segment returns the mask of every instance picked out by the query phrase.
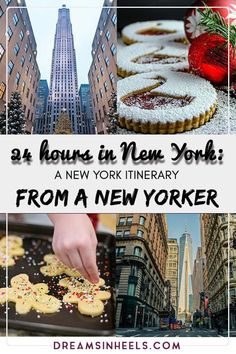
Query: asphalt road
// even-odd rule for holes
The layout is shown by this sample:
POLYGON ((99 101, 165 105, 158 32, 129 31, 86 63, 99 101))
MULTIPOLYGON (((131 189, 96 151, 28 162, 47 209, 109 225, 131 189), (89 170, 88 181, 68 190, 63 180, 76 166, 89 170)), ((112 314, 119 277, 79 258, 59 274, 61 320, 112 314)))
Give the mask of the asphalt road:
POLYGON ((192 331, 190 329, 168 330, 163 330, 161 331, 154 328, 144 328, 143 330, 135 329, 131 329, 133 328, 129 329, 117 329, 116 334, 118 335, 116 336, 127 337, 227 337, 228 335, 227 331, 224 331, 223 334, 218 335, 216 330, 199 329, 193 328, 192 331))

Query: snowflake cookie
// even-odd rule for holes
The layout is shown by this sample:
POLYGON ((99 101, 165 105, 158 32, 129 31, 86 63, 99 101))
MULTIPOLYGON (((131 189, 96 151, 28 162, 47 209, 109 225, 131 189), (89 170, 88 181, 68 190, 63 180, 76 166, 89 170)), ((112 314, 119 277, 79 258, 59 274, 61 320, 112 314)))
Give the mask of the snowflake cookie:
POLYGON ((24 254, 23 242, 22 238, 14 235, 8 235, 8 237, 5 236, 0 239, 0 267, 12 266, 15 265, 15 257, 23 256, 24 254))
POLYGON ((100 315, 104 312, 104 305, 103 301, 108 301, 111 297, 111 293, 107 290, 102 290, 101 287, 105 287, 105 282, 101 277, 97 284, 93 284, 88 281, 81 278, 79 279, 71 277, 73 278, 64 278, 59 281, 59 285, 68 289, 68 293, 63 297, 63 302, 68 303, 73 303, 78 304, 78 310, 81 314, 93 317, 96 317, 100 315))
POLYGON ((117 90, 118 92, 118 121, 121 127, 140 133, 163 134, 168 134, 179 133, 197 128, 207 122, 213 115, 216 109, 217 103, 217 94, 215 88, 207 80, 191 74, 172 70, 160 70, 152 72, 134 75, 119 81, 117 90))
POLYGON ((149 21, 133 23, 123 28, 122 33, 122 38, 124 42, 129 45, 138 42, 149 42, 161 44, 163 43, 166 44, 166 42, 185 42, 185 36, 184 25, 183 21, 165 20, 149 21))
POLYGON ((43 275, 51 277, 60 275, 65 274, 69 276, 80 277, 80 273, 77 270, 69 268, 60 261, 59 260, 56 256, 52 254, 49 254, 44 256, 44 260, 47 264, 46 265, 41 267, 40 270, 40 271, 43 275))
POLYGON ((180 70, 187 70, 189 66, 188 63, 188 48, 186 45, 179 43, 169 43, 165 45, 161 45, 150 43, 138 43, 132 45, 121 48, 118 49, 117 61, 118 69, 118 74, 123 77, 126 77, 134 74, 153 71, 166 68, 172 68, 180 70))
POLYGON ((27 314, 32 308, 38 312, 43 313, 55 313, 60 309, 61 303, 58 299, 53 296, 47 294, 48 292, 48 287, 45 283, 32 284, 29 280, 28 275, 24 274, 19 274, 11 279, 11 288, 0 288, 0 304, 5 303, 8 298, 8 302, 14 302, 16 305, 16 312, 20 314, 27 314))

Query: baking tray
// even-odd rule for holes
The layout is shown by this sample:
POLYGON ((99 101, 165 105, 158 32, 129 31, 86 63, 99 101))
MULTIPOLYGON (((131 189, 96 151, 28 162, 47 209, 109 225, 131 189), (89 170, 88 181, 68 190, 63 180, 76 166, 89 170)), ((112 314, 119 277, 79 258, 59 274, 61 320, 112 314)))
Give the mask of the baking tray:
MULTIPOLYGON (((103 315, 95 318, 84 316, 79 313, 75 305, 69 306, 63 303, 61 310, 54 314, 40 314, 33 310, 25 315, 16 314, 15 309, 15 304, 11 303, 8 304, 8 324, 9 328, 41 333, 48 335, 81 336, 115 336, 115 237, 106 233, 97 233, 98 242, 97 255, 97 261, 101 276, 106 281, 106 285, 111 286, 112 297, 105 306, 105 311, 103 315)), ((9 284, 11 278, 16 275, 22 273, 28 274, 29 278, 32 283, 39 283, 44 282, 49 285, 49 294, 61 299, 64 296, 57 293, 64 289, 58 286, 58 282, 60 278, 65 276, 51 278, 40 273, 39 269, 42 264, 44 255, 52 252, 51 244, 53 228, 49 226, 42 226, 27 224, 9 224, 9 234, 12 233, 22 237, 24 246, 26 253, 26 257, 20 257, 14 266, 8 268, 9 278, 9 284)), ((0 307, 0 327, 6 327, 6 307, 5 304, 0 307)), ((6 270, 0 267, 0 284, 5 286, 6 280, 6 270)), ((0 234, 5 234, 5 223, 0 223, 0 234)))

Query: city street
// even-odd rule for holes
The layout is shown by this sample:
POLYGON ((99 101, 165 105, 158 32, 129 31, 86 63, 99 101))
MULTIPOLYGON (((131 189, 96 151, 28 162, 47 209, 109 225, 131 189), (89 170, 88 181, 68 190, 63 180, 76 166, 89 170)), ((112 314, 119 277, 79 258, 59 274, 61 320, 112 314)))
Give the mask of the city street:
POLYGON ((199 329, 195 328, 194 327, 192 331, 188 328, 184 329, 172 330, 164 330, 160 331, 155 328, 144 328, 143 330, 135 329, 130 329, 126 328, 128 329, 117 329, 117 336, 126 337, 227 337, 227 331, 224 331, 224 333, 220 335, 218 335, 216 330, 199 329))

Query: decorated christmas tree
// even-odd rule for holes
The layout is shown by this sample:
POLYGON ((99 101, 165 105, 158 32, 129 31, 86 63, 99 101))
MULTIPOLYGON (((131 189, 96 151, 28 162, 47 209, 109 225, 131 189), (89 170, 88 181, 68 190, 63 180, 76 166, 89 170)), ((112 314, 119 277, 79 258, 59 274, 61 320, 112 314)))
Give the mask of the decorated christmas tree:
POLYGON ((0 134, 6 134, 6 112, 4 111, 0 113, 0 134))
POLYGON ((109 103, 109 109, 107 115, 107 119, 108 123, 106 128, 107 132, 107 134, 113 135, 117 134, 117 126, 118 128, 117 121, 117 96, 115 92, 113 90, 109 103))
POLYGON ((10 134, 25 134, 25 120, 21 97, 19 93, 14 91, 11 95, 10 101, 8 105, 8 124, 6 124, 6 111, 2 112, 0 116, 0 133, 2 134, 6 134, 6 127, 7 129, 7 133, 10 134))
POLYGON ((71 120, 67 112, 62 112, 58 118, 55 129, 55 134, 73 134, 71 123, 71 120))

